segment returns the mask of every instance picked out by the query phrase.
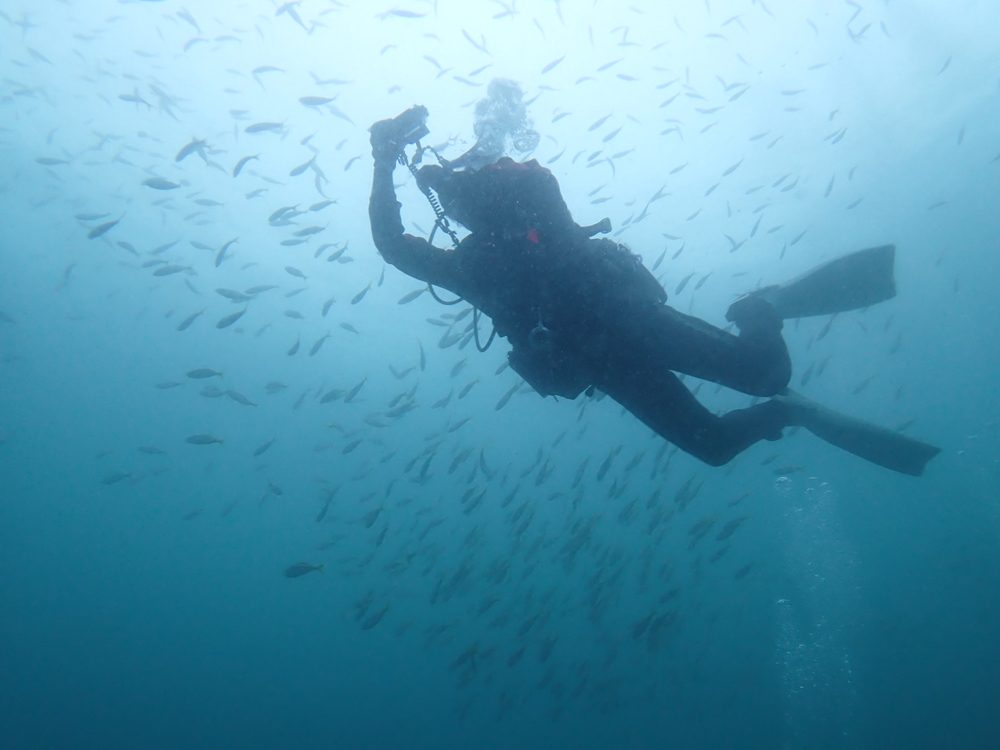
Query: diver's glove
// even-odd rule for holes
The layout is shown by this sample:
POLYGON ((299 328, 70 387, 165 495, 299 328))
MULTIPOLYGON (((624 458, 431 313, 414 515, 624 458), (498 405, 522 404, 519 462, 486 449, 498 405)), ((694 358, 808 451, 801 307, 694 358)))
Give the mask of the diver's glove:
POLYGON ((736 324, 740 331, 749 334, 779 332, 783 329, 783 320, 773 305, 764 299, 751 293, 735 301, 728 309, 726 315, 727 320, 736 324))
POLYGON ((394 162, 407 144, 415 143, 430 132, 425 125, 428 114, 428 109, 420 104, 407 110, 395 118, 376 122, 370 129, 370 139, 373 157, 376 163, 390 163, 394 162))

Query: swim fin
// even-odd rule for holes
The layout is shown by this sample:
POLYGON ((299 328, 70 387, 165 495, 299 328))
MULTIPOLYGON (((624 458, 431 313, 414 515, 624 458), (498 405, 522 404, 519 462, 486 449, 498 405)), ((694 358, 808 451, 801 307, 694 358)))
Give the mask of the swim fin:
POLYGON ((921 476, 927 463, 939 453, 940 449, 896 432, 837 412, 822 406, 787 388, 773 399, 788 407, 790 424, 804 427, 822 440, 873 463, 897 472, 913 476, 921 476))
POLYGON ((896 293, 894 270, 895 245, 886 245, 855 252, 830 261, 784 284, 767 287, 753 292, 748 296, 759 296, 772 304, 783 319, 789 319, 825 315, 859 309, 893 298, 896 293))

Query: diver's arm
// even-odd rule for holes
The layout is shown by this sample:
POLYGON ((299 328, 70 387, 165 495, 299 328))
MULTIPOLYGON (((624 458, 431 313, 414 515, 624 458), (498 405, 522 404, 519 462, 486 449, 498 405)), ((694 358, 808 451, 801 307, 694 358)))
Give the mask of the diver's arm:
POLYGON ((381 122, 372 127, 373 154, 375 163, 372 192, 370 197, 369 214, 374 243, 385 260, 405 273, 417 279, 456 291, 461 282, 457 257, 454 252, 438 249, 423 239, 405 233, 400 214, 400 203, 396 200, 393 173, 400 147, 391 137, 391 124, 395 121, 382 121, 387 125, 380 128, 381 122))
POLYGON ((396 199, 393 181, 393 162, 376 160, 373 185, 369 206, 369 213, 374 243, 385 260, 405 273, 420 280, 452 289, 458 275, 456 258, 453 252, 437 248, 421 238, 406 234, 400 216, 400 204, 396 199))

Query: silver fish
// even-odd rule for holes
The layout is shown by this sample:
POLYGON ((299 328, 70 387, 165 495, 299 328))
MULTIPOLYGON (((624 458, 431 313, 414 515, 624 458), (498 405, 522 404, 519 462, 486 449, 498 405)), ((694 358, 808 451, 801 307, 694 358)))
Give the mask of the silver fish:
POLYGON ((276 438, 273 437, 253 451, 253 457, 258 457, 268 450, 276 441, 276 438))
POLYGON ((247 306, 241 310, 226 316, 218 321, 216 325, 216 329, 224 329, 230 327, 240 319, 244 315, 247 310, 247 306))
POLYGON ((243 131, 249 134, 255 134, 265 132, 280 133, 284 127, 282 123, 270 122, 260 122, 247 126, 243 131))
POLYGON ((190 327, 198 317, 200 317, 205 311, 204 309, 192 314, 179 324, 176 329, 178 331, 183 331, 190 327))
POLYGON ((196 434, 186 438, 186 442, 193 445, 208 445, 217 443, 222 445, 223 440, 207 434, 196 434))
POLYGON ((94 239, 103 235, 119 223, 120 219, 115 221, 106 222, 92 229, 87 235, 88 239, 94 239))
POLYGON ((309 355, 311 357, 318 353, 326 339, 330 338, 331 335, 328 331, 328 333, 316 341, 310 350, 309 355))
POLYGON ((231 389, 226 391, 226 395, 230 397, 233 400, 242 405, 249 406, 255 406, 259 405, 251 401, 245 396, 234 390, 231 389))
POLYGON ((238 161, 233 170, 232 175, 235 179, 237 177, 249 161, 258 159, 260 154, 255 154, 253 155, 245 156, 238 161))
POLYGON ((179 184, 172 182, 162 177, 152 177, 143 181, 142 184, 153 189, 164 191, 179 188, 179 184))
POLYGON ((206 141, 203 139, 192 138, 191 142, 190 142, 180 149, 175 158, 175 162, 183 161, 188 156, 197 151, 205 159, 205 150, 207 146, 206 141))

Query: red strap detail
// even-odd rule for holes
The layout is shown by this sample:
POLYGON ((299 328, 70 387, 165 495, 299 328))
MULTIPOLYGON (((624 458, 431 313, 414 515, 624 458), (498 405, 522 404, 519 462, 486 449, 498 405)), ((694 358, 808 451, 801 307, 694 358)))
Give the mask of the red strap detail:
POLYGON ((539 243, 538 233, 536 229, 529 229, 527 232, 527 239, 531 242, 537 244, 539 243))

